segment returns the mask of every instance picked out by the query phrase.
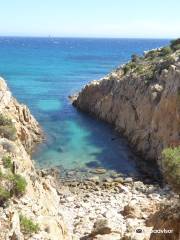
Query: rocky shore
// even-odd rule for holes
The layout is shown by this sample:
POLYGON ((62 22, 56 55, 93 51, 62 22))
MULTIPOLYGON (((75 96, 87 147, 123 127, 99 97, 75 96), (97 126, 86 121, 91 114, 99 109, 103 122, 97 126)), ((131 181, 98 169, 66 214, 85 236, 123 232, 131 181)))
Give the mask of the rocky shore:
POLYGON ((60 212, 64 219, 66 225, 73 238, 73 239, 106 240, 133 239, 150 239, 151 231, 153 227, 153 222, 147 226, 147 219, 150 219, 153 214, 159 209, 161 205, 168 204, 167 196, 172 197, 171 200, 175 201, 174 194, 166 187, 162 189, 157 185, 147 184, 129 177, 127 178, 120 177, 112 178, 105 178, 101 181, 97 175, 82 182, 74 180, 64 182, 59 186, 58 191, 60 198, 60 212), (141 229, 141 233, 138 233, 138 229, 141 229))

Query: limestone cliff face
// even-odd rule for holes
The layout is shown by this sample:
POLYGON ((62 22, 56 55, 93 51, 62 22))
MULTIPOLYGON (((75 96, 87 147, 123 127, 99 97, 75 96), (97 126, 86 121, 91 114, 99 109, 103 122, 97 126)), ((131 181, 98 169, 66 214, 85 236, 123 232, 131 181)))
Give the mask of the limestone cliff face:
POLYGON ((1 78, 0 79, 0 113, 1 113, 9 117, 14 123, 16 127, 18 136, 26 150, 26 151, 30 152, 35 144, 41 141, 42 139, 42 132, 39 125, 35 119, 31 114, 29 110, 26 105, 20 104, 17 101, 12 95, 10 91, 7 86, 6 82, 1 78))
POLYGON ((21 240, 26 239, 59 240, 72 239, 67 234, 66 229, 63 223, 63 219, 59 213, 59 197, 55 187, 55 181, 53 177, 36 170, 28 152, 32 149, 34 145, 42 139, 42 132, 37 122, 31 114, 27 107, 18 103, 13 97, 4 80, 0 78, 0 114, 1 114, 11 120, 14 125, 17 132, 17 137, 12 141, 3 136, 0 136, 0 172, 6 176, 6 180, 4 180, 5 177, 0 176, 0 187, 8 188, 7 184, 3 187, 3 181, 6 182, 11 173, 9 169, 4 166, 3 157, 7 156, 11 158, 13 163, 13 173, 20 175, 26 180, 27 184, 26 190, 24 195, 20 197, 13 195, 4 206, 0 204, 0 239, 9 239, 13 240, 16 239, 21 240), (24 234, 21 230, 20 223, 20 214, 26 217, 39 225, 39 232, 28 235, 24 234))
POLYGON ((144 155, 146 159, 160 159, 161 155, 162 149, 170 145, 179 145, 180 141, 180 56, 180 52, 179 50, 171 52, 171 48, 168 48, 169 53, 166 53, 163 47, 163 49, 154 50, 146 53, 144 57, 137 57, 127 64, 120 67, 107 76, 98 81, 94 81, 86 85, 78 95, 73 104, 82 110, 94 115, 98 118, 106 121, 114 125, 116 129, 125 135, 138 152, 144 155))

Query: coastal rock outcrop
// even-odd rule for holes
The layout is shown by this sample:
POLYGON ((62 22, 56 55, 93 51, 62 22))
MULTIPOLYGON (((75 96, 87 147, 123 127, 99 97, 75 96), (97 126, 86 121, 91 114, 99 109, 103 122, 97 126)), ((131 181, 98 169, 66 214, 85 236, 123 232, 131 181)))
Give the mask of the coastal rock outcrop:
POLYGON ((59 198, 58 193, 55 187, 56 183, 54 178, 48 174, 44 175, 40 170, 36 170, 33 162, 29 154, 37 142, 41 142, 43 135, 39 125, 32 115, 27 107, 18 103, 11 93, 7 86, 5 81, 1 78, 0 81, 0 239, 5 240, 15 240, 13 239, 24 240, 26 239, 31 240, 44 240, 48 239, 55 240, 70 240, 71 238, 67 233, 62 217, 59 212, 59 198))
POLYGON ((150 240, 167 240, 165 239, 171 240, 175 240, 180 239, 180 208, 179 203, 173 202, 171 204, 164 207, 157 212, 153 215, 151 216, 147 222, 147 226, 153 226, 153 230, 150 237, 150 240))
MULTIPOLYGON (((145 157, 143 159, 152 163, 157 163, 162 171, 162 153, 165 148, 169 148, 173 149, 180 146, 180 43, 180 39, 172 41, 170 46, 145 52, 143 57, 133 55, 131 61, 119 67, 111 73, 102 79, 93 81, 85 86, 80 93, 73 97, 73 105, 79 109, 95 116, 99 119, 114 125, 117 130, 126 137, 134 148, 136 152, 145 157)), ((155 214, 150 215, 146 208, 146 214, 142 217, 143 207, 134 202, 134 198, 126 204, 121 212, 122 216, 126 219, 126 232, 122 235, 122 239, 170 239, 174 240, 179 238, 179 199, 177 199, 177 205, 171 204, 166 207, 167 199, 162 203, 162 207, 159 211, 155 210, 156 206, 152 204, 152 208, 148 205, 150 212, 155 214), (142 228, 137 226, 133 229, 135 218, 137 223, 137 218, 146 219, 147 227, 152 227, 152 229, 143 231, 142 228), (142 238, 145 231, 150 234, 142 238), (134 233, 139 235, 135 237, 134 233)), ((156 203, 156 194, 151 197, 152 203, 156 203)), ((176 195, 173 193, 169 199, 176 195)))
POLYGON ((169 47, 159 49, 150 51, 145 53, 144 57, 133 56, 132 60, 128 63, 118 68, 107 76, 97 81, 93 81, 85 86, 72 103, 81 110, 94 115, 98 118, 114 125, 117 130, 126 136, 137 152, 145 156, 145 160, 156 160, 161 166, 161 153, 163 149, 169 146, 178 146, 180 142, 180 50, 173 50, 169 47))
POLYGON ((26 151, 31 152, 36 143, 40 142, 42 139, 42 135, 43 137, 42 131, 38 123, 32 115, 26 105, 20 104, 17 101, 12 95, 10 91, 7 86, 6 82, 1 78, 0 79, 0 113, 1 113, 11 119, 15 125, 17 132, 18 137, 21 141, 26 150, 26 151))

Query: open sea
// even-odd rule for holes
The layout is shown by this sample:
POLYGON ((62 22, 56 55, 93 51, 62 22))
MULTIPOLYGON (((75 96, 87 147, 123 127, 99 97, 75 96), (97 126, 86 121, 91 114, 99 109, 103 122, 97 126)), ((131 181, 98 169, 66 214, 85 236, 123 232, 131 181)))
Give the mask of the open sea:
POLYGON ((121 137, 107 124, 96 120, 87 115, 76 110, 68 100, 68 96, 77 92, 87 83, 92 80, 100 78, 107 74, 118 66, 129 60, 132 54, 143 54, 143 51, 163 46, 168 44, 170 40, 116 39, 91 39, 69 38, 28 38, 6 37, 0 37, 0 75, 5 78, 15 97, 21 102, 27 104, 30 109, 43 128, 46 135, 46 141, 42 144, 38 146, 33 156, 39 166, 47 168, 52 167, 59 167, 66 170, 92 168, 100 167, 125 173, 133 173, 137 171, 136 162, 137 158, 128 145, 125 139, 121 137))

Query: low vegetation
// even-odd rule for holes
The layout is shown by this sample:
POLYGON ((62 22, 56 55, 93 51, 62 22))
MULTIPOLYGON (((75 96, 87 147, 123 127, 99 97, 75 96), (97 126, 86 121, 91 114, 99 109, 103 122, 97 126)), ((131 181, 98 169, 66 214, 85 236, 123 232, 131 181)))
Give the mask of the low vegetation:
POLYGON ((173 40, 171 41, 170 48, 174 51, 179 50, 180 48, 180 37, 179 39, 173 40))
POLYGON ((130 62, 126 64, 123 69, 124 69, 124 74, 125 74, 136 68, 136 66, 137 66, 135 62, 130 62))
POLYGON ((168 46, 167 47, 163 47, 160 52, 161 57, 162 56, 166 56, 172 53, 172 49, 168 46))
POLYGON ((11 196, 10 191, 6 190, 4 187, 0 186, 0 206, 2 206, 5 202, 9 201, 8 200, 11 196))
POLYGON ((139 56, 135 54, 134 53, 131 57, 131 61, 124 65, 123 68, 124 74, 137 74, 138 76, 142 76, 142 78, 145 82, 146 83, 150 83, 154 80, 156 80, 156 73, 161 73, 161 71, 165 69, 169 69, 170 65, 172 65, 175 61, 173 54, 175 51, 180 50, 180 39, 176 39, 178 40, 171 41, 171 42, 170 46, 168 46, 161 48, 152 50, 145 53, 144 57, 139 56))
POLYGON ((8 139, 13 141, 16 140, 16 136, 17 134, 16 129, 12 121, 6 117, 4 115, 0 114, 0 136, 8 139))
POLYGON ((131 57, 132 62, 138 63, 139 62, 142 60, 142 57, 135 54, 134 53, 131 57))
POLYGON ((163 156, 162 164, 164 177, 170 185, 175 192, 180 195, 180 146, 178 147, 172 148, 172 147, 165 149, 162 154, 163 156))
POLYGON ((39 230, 39 225, 34 223, 32 220, 22 215, 20 215, 20 224, 21 230, 24 234, 28 234, 30 235, 34 233, 37 233, 39 230))
POLYGON ((3 166, 5 171, 2 172, 0 169, 0 206, 3 206, 12 196, 20 197, 25 193, 27 184, 25 178, 18 174, 15 174, 13 171, 13 165, 12 158, 9 156, 3 156, 2 159, 3 166))
POLYGON ((13 165, 12 160, 10 156, 4 156, 2 159, 3 165, 4 167, 12 170, 13 165))
POLYGON ((25 178, 20 175, 15 174, 13 177, 13 188, 12 190, 16 196, 20 196, 24 194, 26 190, 27 183, 25 179, 25 178))

